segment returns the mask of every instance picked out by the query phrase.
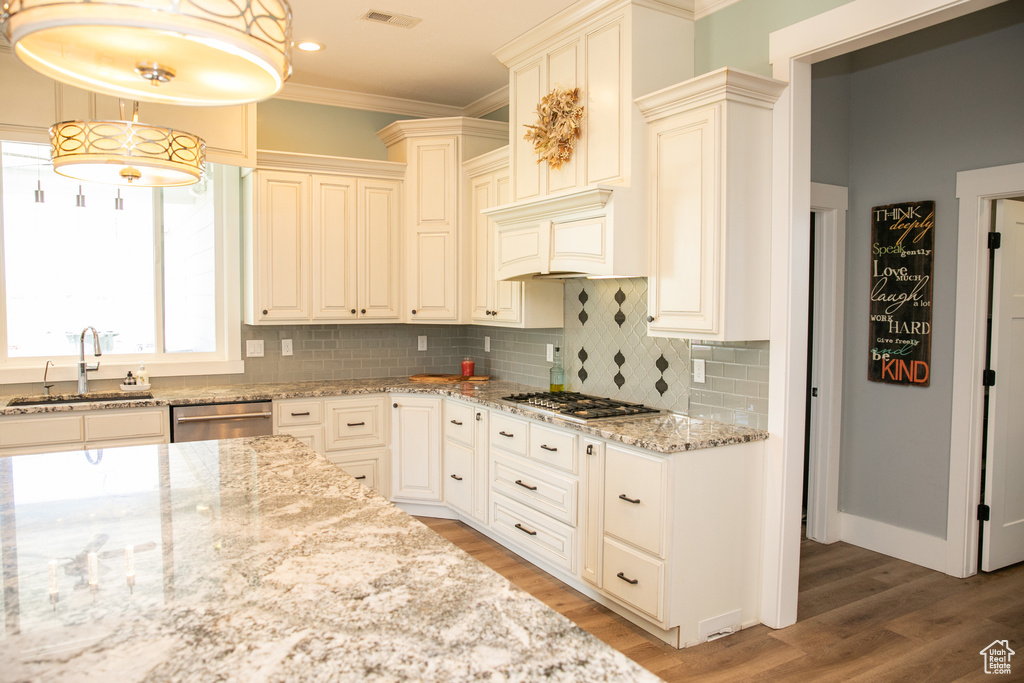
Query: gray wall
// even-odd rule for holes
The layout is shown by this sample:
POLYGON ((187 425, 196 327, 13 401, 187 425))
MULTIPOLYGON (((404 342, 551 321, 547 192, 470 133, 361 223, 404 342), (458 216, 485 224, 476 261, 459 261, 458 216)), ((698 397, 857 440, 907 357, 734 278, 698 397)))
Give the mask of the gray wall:
POLYGON ((849 513, 943 538, 946 531, 958 212, 955 185, 957 171, 1024 161, 1024 0, 1013 1, 851 56, 848 75, 839 74, 835 64, 815 68, 814 107, 812 178, 820 182, 844 183, 843 156, 848 154, 849 209, 847 235, 843 413, 840 467, 840 508, 849 513), (929 199, 936 201, 931 386, 924 388, 867 382, 870 208, 877 205, 929 199), (843 99, 848 97, 848 117, 842 114, 843 99), (847 135, 848 152, 843 151, 842 135, 847 135))

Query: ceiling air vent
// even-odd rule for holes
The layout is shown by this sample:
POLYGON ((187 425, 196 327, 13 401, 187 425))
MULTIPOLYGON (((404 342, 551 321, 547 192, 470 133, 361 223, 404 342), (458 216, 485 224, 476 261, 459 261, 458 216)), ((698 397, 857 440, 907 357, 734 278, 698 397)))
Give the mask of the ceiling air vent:
POLYGON ((365 20, 406 28, 410 28, 421 22, 420 18, 409 16, 374 10, 370 10, 361 18, 365 20))

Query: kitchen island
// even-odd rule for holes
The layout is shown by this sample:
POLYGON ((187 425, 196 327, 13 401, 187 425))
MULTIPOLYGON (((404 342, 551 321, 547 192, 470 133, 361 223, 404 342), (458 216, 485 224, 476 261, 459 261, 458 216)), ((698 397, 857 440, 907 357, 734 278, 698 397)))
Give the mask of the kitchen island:
POLYGON ((473 559, 291 437, 279 436, 0 458, 0 536, 4 571, 3 624, 0 641, 0 680, 439 680, 658 680, 650 674, 473 559))

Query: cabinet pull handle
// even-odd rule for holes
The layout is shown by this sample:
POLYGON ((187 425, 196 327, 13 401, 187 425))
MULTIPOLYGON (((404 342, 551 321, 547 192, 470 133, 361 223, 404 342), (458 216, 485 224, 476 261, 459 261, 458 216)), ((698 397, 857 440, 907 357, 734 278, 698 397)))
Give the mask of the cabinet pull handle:
POLYGON ((624 494, 621 494, 617 497, 620 499, 628 502, 632 504, 640 504, 640 499, 632 499, 628 497, 624 494))
POLYGON ((362 475, 354 477, 357 480, 364 480, 367 478, 366 475, 362 475))
POLYGON ((482 417, 482 414, 478 412, 477 414, 476 412, 476 421, 481 421, 482 417))
POLYGON ((504 431, 500 431, 499 434, 502 436, 510 438, 514 438, 514 434, 511 434, 504 431))
POLYGON ((544 444, 543 443, 540 447, 540 448, 551 452, 555 452, 558 450, 557 447, 551 447, 544 444))
POLYGON ((518 529, 532 536, 536 536, 537 532, 524 527, 521 524, 517 523, 513 526, 518 529))
POLYGON ((462 426, 463 424, 463 422, 453 419, 449 421, 451 422, 450 423, 455 425, 458 426, 462 426))
POLYGON ((620 572, 615 575, 622 580, 632 585, 637 585, 639 580, 631 579, 626 577, 623 572, 620 572))
POLYGON ((347 426, 350 427, 361 426, 365 426, 365 422, 357 422, 355 423, 347 423, 347 426))
POLYGON ((532 491, 536 491, 537 487, 536 486, 532 486, 524 483, 520 480, 515 480, 515 483, 520 486, 527 489, 532 491))
POLYGON ((308 411, 304 411, 306 412, 290 412, 291 416, 295 417, 300 416, 309 416, 310 412, 308 411))
POLYGON ((455 474, 450 475, 451 478, 458 481, 462 481, 464 479, 463 478, 455 474))
POLYGON ((591 444, 587 445, 586 454, 589 455, 593 455, 594 453, 593 446, 594 445, 591 444))

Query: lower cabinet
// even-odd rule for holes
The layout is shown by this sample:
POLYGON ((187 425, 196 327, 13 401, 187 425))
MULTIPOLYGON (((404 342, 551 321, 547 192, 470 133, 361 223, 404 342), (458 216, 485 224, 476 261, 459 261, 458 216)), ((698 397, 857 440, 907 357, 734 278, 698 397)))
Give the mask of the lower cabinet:
POLYGON ((74 411, 0 417, 0 455, 8 455, 135 445, 169 443, 169 410, 165 407, 108 409, 88 411, 74 411))
POLYGON ((382 393, 341 397, 274 400, 274 434, 290 434, 328 459, 365 485, 376 490, 383 495, 388 496, 388 479, 387 474, 388 458, 387 439, 388 397, 382 393))
POLYGON ((444 436, 443 451, 443 477, 444 499, 448 507, 464 516, 486 525, 489 519, 488 506, 489 494, 487 476, 488 468, 487 455, 489 411, 477 405, 446 398, 444 402, 443 429, 444 436))
POLYGON ((392 402, 391 439, 392 456, 391 499, 398 501, 417 503, 437 503, 443 501, 443 491, 441 483, 441 429, 442 399, 438 397, 394 394, 391 398, 392 402))

